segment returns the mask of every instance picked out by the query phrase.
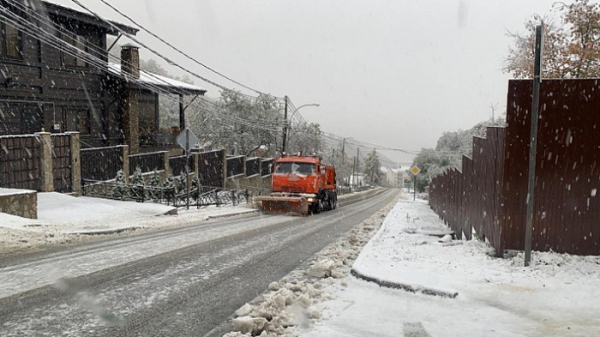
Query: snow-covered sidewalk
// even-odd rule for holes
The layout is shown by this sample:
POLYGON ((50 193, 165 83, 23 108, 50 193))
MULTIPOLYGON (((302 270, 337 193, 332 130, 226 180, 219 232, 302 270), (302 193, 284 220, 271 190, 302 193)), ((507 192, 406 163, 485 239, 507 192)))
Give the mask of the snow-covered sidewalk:
POLYGON ((318 309, 324 313, 324 318, 307 331, 301 332, 302 336, 546 336, 591 336, 600 334, 600 303, 598 299, 600 279, 600 257, 583 257, 552 253, 534 253, 532 267, 524 268, 522 254, 510 258, 502 259, 491 257, 491 247, 479 241, 463 241, 439 242, 439 237, 421 234, 445 226, 425 202, 401 200, 388 215, 377 233, 363 249, 352 267, 355 275, 413 291, 381 287, 353 276, 348 276, 327 290, 336 299, 320 303, 318 309), (427 293, 453 294, 457 297, 433 296, 427 293))
POLYGON ((70 242, 77 239, 78 234, 108 234, 117 233, 128 230, 190 224, 202 220, 219 217, 245 214, 259 211, 244 204, 236 206, 227 205, 218 207, 212 206, 198 208, 191 206, 189 210, 181 209, 177 211, 174 207, 160 204, 148 203, 129 202, 88 197, 75 197, 64 194, 52 193, 38 193, 38 219, 28 219, 0 212, 0 242, 3 249, 25 248, 42 244, 70 242))

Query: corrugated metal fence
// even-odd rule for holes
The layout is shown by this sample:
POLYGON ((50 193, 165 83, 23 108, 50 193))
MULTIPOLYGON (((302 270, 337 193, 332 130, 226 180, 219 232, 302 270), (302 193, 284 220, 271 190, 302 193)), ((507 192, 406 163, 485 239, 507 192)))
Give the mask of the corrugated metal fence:
MULTIPOLYGON (((600 195, 596 195, 600 187, 600 174, 598 162, 600 158, 600 112, 600 87, 597 80, 544 80, 541 87, 540 102, 540 123, 539 127, 532 244, 534 250, 560 252, 585 255, 600 255, 600 195)), ((430 205, 457 233, 462 232, 468 240, 473 228, 480 239, 487 239, 500 256, 504 249, 524 249, 528 165, 531 95, 531 80, 513 80, 509 84, 507 111, 507 128, 488 128, 486 139, 474 138, 473 159, 463 157, 462 172, 452 169, 433 179, 430 185, 430 205)))

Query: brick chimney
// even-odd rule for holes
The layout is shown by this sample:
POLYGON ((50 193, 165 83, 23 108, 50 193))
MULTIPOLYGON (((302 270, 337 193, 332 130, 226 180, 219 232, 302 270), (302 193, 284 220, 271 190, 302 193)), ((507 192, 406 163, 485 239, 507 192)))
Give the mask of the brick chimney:
POLYGON ((126 79, 123 88, 121 102, 122 120, 125 142, 129 147, 129 153, 134 154, 139 153, 139 115, 140 111, 138 99, 139 94, 139 90, 135 88, 135 84, 129 81, 132 78, 139 79, 140 75, 139 70, 139 47, 132 44, 126 44, 122 46, 121 55, 121 71, 126 79))

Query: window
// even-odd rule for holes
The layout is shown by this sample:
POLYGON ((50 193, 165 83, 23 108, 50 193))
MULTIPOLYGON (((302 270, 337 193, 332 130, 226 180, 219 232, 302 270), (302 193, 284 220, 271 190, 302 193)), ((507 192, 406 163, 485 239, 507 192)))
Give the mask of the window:
POLYGON ((86 46, 85 38, 81 36, 75 34, 63 33, 63 39, 68 43, 77 48, 76 54, 74 57, 72 48, 70 48, 68 53, 63 51, 63 64, 68 66, 81 67, 85 67, 86 64, 83 58, 86 49, 85 44, 86 46))
POLYGON ((68 131, 77 131, 81 134, 90 134, 91 130, 91 123, 90 118, 89 109, 83 108, 78 109, 66 109, 62 129, 63 132, 68 131))
POLYGON ((1 42, 1 46, 0 46, 3 57, 4 56, 17 59, 22 59, 22 55, 21 51, 22 47, 22 36, 20 31, 15 27, 9 24, 5 23, 2 26, 2 30, 0 36, 1 42))
POLYGON ((311 163, 295 162, 283 162, 277 164, 275 172, 276 175, 294 174, 301 175, 314 175, 316 172, 316 168, 315 164, 311 163))
POLYGON ((91 122, 88 109, 81 109, 83 110, 79 110, 78 117, 78 131, 82 134, 90 134, 91 130, 91 122))

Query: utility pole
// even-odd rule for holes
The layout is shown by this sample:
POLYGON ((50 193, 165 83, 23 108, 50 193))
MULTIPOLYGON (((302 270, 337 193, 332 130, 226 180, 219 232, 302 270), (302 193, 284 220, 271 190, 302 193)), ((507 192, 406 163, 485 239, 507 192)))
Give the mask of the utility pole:
POLYGON ((282 156, 283 156, 286 150, 286 146, 287 130, 288 126, 287 125, 288 102, 288 96, 284 96, 284 123, 283 130, 282 149, 282 156))
POLYGON ((356 161, 356 157, 353 157, 353 158, 352 175, 350 183, 350 187, 351 187, 356 184, 355 179, 355 173, 356 161))
POLYGON ((528 182, 526 222, 525 245, 524 249, 525 253, 524 262, 524 266, 529 266, 531 261, 532 239, 534 202, 536 159, 538 135, 539 101, 539 96, 541 80, 541 65, 543 40, 542 29, 542 25, 537 25, 536 30, 534 72, 532 94, 531 124, 530 135, 528 182))

